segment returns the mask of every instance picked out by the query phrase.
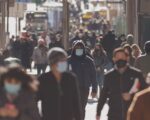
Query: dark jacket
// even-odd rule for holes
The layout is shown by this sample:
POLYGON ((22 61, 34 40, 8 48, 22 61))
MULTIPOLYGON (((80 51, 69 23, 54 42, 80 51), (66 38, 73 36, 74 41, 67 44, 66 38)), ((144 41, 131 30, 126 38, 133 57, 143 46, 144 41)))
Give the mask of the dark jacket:
POLYGON ((75 55, 75 51, 74 48, 72 54, 68 59, 68 61, 70 70, 76 74, 78 79, 80 88, 89 90, 89 88, 92 84, 92 88, 93 92, 97 92, 97 87, 96 74, 96 70, 93 59, 92 59, 86 55, 86 53, 84 50, 84 55, 80 57, 79 57, 75 55))
POLYGON ((56 47, 64 48, 64 47, 61 41, 54 41, 56 42, 51 42, 49 45, 49 49, 56 47))
POLYGON ((150 120, 150 88, 144 90, 143 91, 136 94, 136 96, 135 96, 133 101, 129 109, 128 113, 127 120, 150 120))
POLYGON ((20 58, 21 54, 21 44, 19 40, 17 40, 13 42, 12 47, 12 56, 18 58, 20 58))
POLYGON ((25 40, 21 42, 21 59, 20 57, 22 65, 24 68, 31 68, 31 63, 30 62, 31 58, 32 54, 31 56, 32 52, 31 46, 32 46, 30 42, 29 41, 25 41, 25 40))
POLYGON ((137 85, 139 91, 147 87, 146 82, 145 84, 144 78, 141 72, 138 70, 134 68, 130 67, 128 67, 125 72, 121 75, 116 69, 113 69, 105 75, 104 86, 100 95, 100 96, 97 109, 97 115, 101 115, 100 114, 105 103, 108 97, 109 99, 109 103, 108 101, 109 106, 109 110, 108 117, 112 119, 113 120, 125 120, 127 111, 130 104, 132 100, 132 99, 129 101, 128 102, 123 99, 122 94, 125 93, 129 93, 129 92, 133 86, 133 85, 135 82, 135 80, 139 80, 138 85, 138 87, 137 85))
POLYGON ((80 98, 78 86, 76 78, 72 73, 63 73, 61 82, 59 84, 57 81, 55 77, 51 71, 40 76, 39 79, 40 83, 38 95, 38 99, 42 101, 42 108, 43 120, 81 120, 80 98))
POLYGON ((37 106, 35 99, 35 95, 33 93, 26 91, 22 91, 15 101, 11 102, 7 99, 5 91, 2 89, 0 89, 0 108, 5 106, 6 104, 10 104, 10 103, 16 106, 16 107, 19 111, 19 116, 16 118, 4 118, 0 117, 0 120, 40 120, 40 117, 37 106))
POLYGON ((113 53, 114 48, 115 50, 115 42, 116 44, 115 35, 113 33, 109 32, 108 34, 104 36, 103 40, 101 42, 102 45, 106 52, 107 52, 108 56, 108 58, 109 56, 111 60, 113 53))
POLYGON ((97 53, 99 52, 94 52, 96 53, 93 53, 94 62, 97 70, 97 73, 104 74, 104 69, 106 69, 108 64, 110 63, 107 55, 102 53, 102 54, 97 53))

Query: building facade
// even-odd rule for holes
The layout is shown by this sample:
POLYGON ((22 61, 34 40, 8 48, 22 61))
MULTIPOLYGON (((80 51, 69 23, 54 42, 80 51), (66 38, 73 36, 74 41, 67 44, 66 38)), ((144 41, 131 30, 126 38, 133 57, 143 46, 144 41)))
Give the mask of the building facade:
POLYGON ((141 48, 143 48, 145 42, 149 40, 150 40, 150 6, 149 8, 150 4, 150 0, 127 0, 127 19, 128 29, 128 33, 130 33, 134 35, 135 37, 135 42, 140 45, 141 48))

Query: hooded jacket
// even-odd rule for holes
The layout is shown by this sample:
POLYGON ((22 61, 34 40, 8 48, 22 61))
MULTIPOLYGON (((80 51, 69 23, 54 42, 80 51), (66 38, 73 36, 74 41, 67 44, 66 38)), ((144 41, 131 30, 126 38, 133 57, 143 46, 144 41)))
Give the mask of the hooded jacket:
POLYGON ((78 79, 80 88, 85 89, 87 89, 87 91, 92 84, 92 88, 93 92, 97 92, 97 86, 96 75, 96 71, 93 59, 92 59, 86 55, 85 46, 83 42, 80 41, 76 43, 73 48, 71 56, 69 56, 68 61, 69 65, 69 69, 76 74, 78 79), (83 55, 79 57, 80 56, 76 56, 75 51, 77 49, 75 49, 78 45, 82 46, 82 48, 84 51, 83 55))

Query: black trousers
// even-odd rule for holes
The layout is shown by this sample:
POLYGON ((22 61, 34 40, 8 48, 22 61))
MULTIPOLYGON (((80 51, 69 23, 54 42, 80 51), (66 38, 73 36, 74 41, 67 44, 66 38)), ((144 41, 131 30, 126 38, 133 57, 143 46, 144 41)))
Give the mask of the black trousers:
POLYGON ((83 120, 84 120, 85 116, 85 114, 86 110, 85 110, 88 100, 89 93, 89 89, 81 88, 80 88, 81 102, 82 112, 83 120))
POLYGON ((37 74, 40 75, 41 73, 45 73, 47 65, 48 64, 37 64, 37 74))

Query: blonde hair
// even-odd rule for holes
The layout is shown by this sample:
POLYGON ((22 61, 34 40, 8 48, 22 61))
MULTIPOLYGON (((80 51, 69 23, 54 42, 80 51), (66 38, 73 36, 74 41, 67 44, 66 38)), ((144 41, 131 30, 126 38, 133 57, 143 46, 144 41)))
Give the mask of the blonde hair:
POLYGON ((131 47, 132 49, 132 53, 134 57, 134 51, 138 51, 139 53, 139 57, 142 53, 142 52, 140 48, 137 44, 133 44, 131 47))

